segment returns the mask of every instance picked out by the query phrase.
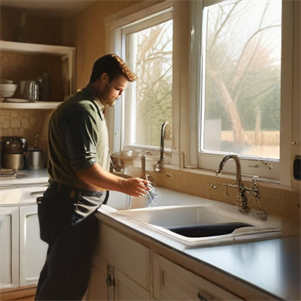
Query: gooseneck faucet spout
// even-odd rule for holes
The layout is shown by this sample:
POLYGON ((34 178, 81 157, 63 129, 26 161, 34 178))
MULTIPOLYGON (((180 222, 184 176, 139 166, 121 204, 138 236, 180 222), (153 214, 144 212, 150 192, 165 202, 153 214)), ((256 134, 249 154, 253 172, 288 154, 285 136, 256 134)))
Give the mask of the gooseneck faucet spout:
POLYGON ((216 175, 220 174, 222 171, 227 161, 232 158, 235 162, 236 166, 236 181, 238 186, 240 187, 242 186, 241 171, 241 165, 239 159, 237 155, 232 155, 232 154, 224 157, 221 161, 219 167, 216 171, 216 175))
POLYGON ((245 212, 249 212, 250 208, 248 206, 248 202, 246 194, 247 189, 243 186, 241 174, 241 165, 239 159, 237 155, 232 155, 232 154, 224 157, 221 161, 219 167, 216 171, 216 175, 220 174, 222 171, 226 163, 229 159, 233 159, 235 161, 236 167, 236 185, 223 184, 227 186, 237 187, 239 191, 237 198, 238 204, 240 208, 240 211, 245 212))

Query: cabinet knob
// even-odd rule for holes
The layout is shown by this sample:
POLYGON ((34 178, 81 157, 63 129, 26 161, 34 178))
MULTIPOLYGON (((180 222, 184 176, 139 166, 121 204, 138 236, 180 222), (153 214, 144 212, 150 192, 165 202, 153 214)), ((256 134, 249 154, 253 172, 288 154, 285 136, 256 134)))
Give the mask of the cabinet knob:
POLYGON ((200 301, 207 301, 207 300, 199 291, 198 295, 197 295, 200 301))

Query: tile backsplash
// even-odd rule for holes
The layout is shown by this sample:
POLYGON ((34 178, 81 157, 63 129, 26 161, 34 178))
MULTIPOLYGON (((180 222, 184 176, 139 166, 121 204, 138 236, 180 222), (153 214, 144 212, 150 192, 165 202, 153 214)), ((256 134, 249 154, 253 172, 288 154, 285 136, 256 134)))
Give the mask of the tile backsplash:
POLYGON ((23 109, 18 109, 10 110, 4 109, 0 111, 0 137, 11 136, 17 136, 24 137, 27 141, 29 147, 35 147, 35 135, 39 133, 38 147, 45 151, 47 150, 47 140, 48 122, 52 112, 52 110, 23 109))
MULTIPOLYGON (((217 177, 209 172, 205 173, 202 173, 198 171, 191 171, 183 169, 179 170, 166 168, 163 173, 149 172, 153 178, 156 185, 170 189, 198 196, 231 204, 236 205, 237 188, 228 188, 222 185, 222 183, 234 184, 235 180, 235 176, 219 176, 217 177)), ((260 193, 260 203, 263 209, 269 214, 277 215, 292 220, 300 222, 300 193, 289 188, 276 184, 264 182, 259 179, 258 182, 258 186, 260 193)), ((253 195, 248 195, 248 203, 250 207, 256 209, 256 203, 253 195)), ((243 184, 247 187, 252 188, 252 180, 243 178, 243 184)))

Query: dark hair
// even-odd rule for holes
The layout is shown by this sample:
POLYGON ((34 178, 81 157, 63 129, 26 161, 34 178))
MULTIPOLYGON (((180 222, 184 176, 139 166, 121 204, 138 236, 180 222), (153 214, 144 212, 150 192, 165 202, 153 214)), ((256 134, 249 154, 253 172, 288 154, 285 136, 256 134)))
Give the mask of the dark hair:
POLYGON ((107 73, 109 77, 109 81, 111 82, 115 77, 119 75, 123 75, 129 82, 134 82, 137 78, 136 74, 130 70, 128 66, 126 64, 120 57, 115 54, 108 54, 106 55, 101 57, 94 63, 91 76, 90 79, 90 83, 92 83, 99 79, 100 77, 103 73, 107 73))

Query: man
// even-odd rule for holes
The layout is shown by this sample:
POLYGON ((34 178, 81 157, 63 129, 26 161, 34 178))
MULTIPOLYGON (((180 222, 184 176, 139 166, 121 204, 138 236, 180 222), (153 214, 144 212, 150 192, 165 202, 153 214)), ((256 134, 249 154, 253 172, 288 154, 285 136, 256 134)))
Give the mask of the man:
POLYGON ((95 215, 90 213, 96 210, 102 202, 107 190, 115 190, 133 196, 140 196, 149 190, 147 181, 139 178, 122 178, 108 172, 110 160, 108 145, 108 136, 105 118, 103 112, 106 106, 112 106, 126 88, 128 83, 136 80, 136 76, 117 55, 109 54, 98 59, 94 64, 89 84, 83 90, 78 92, 62 103, 54 112, 50 120, 48 137, 49 155, 48 163, 49 185, 42 198, 38 198, 38 211, 41 239, 49 244, 46 262, 41 272, 36 295, 36 300, 81 300, 88 285, 91 263, 92 251, 96 237, 97 221, 95 215))

